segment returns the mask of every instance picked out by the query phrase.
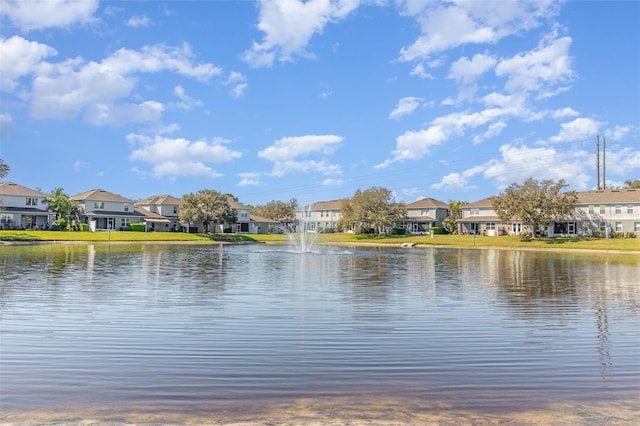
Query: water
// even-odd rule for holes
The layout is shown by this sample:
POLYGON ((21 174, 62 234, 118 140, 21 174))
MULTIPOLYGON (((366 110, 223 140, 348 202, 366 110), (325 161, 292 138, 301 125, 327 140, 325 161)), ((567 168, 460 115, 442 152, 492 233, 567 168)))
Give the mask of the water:
POLYGON ((573 413, 595 407, 588 418, 598 420, 606 406, 620 409, 603 417, 632 422, 639 408, 640 379, 640 256, 485 250, 314 247, 314 253, 296 254, 275 246, 102 245, 59 245, 51 246, 0 246, 0 409, 5 421, 51 420, 62 414, 113 419, 114 413, 159 413, 180 423, 183 413, 224 413, 231 419, 264 417, 265 409, 280 420, 293 411, 317 417, 330 411, 340 418, 379 412, 380 418, 413 422, 420 413, 444 412, 481 418, 534 411, 540 414, 565 403, 573 413))

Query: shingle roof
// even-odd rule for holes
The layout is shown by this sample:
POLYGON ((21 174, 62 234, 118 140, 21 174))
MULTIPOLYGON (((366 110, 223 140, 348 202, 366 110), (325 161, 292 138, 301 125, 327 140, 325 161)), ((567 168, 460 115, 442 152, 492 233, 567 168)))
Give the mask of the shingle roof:
POLYGON ((461 208, 464 209, 476 208, 485 207, 491 207, 492 209, 492 200, 496 197, 491 197, 485 198, 465 205, 461 208))
POLYGON ((153 195, 155 196, 150 196, 134 204, 138 205, 179 205, 181 200, 177 198, 170 195, 153 195))
POLYGON ((250 214, 250 221, 256 222, 267 223, 271 223, 276 224, 280 222, 278 222, 272 219, 260 216, 254 215, 255 214, 250 214))
POLYGON ((445 203, 435 199, 431 198, 425 198, 406 205, 407 209, 411 209, 434 208, 441 208, 448 209, 448 205, 445 203))
POLYGON ((39 197, 46 197, 46 194, 43 193, 12 182, 4 182, 0 184, 0 195, 20 196, 39 197))
POLYGON ((132 200, 123 197, 117 194, 112 193, 101 189, 94 189, 82 193, 71 196, 70 198, 77 201, 83 201, 87 200, 94 201, 104 201, 117 202, 132 203, 132 200))
POLYGON ((578 198, 577 204, 600 204, 623 203, 640 203, 640 189, 624 188, 626 189, 614 190, 603 190, 595 191, 577 192, 578 198))
MULTIPOLYGON (((332 200, 328 201, 323 201, 314 203, 310 206, 311 211, 326 210, 341 210, 342 200, 332 200)), ((308 206, 305 206, 305 210, 310 207, 308 206)))
POLYGON ((248 210, 248 207, 232 199, 229 199, 229 204, 231 208, 238 210, 242 209, 243 210, 248 210))

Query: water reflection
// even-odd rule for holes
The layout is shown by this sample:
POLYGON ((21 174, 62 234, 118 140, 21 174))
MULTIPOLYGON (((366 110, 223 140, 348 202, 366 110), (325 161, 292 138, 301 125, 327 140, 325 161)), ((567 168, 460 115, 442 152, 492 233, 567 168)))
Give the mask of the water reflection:
POLYGON ((430 405, 445 404, 452 408, 486 410, 539 408, 553 402, 577 399, 587 401, 627 400, 637 396, 640 364, 637 358, 640 323, 639 295, 640 257, 492 250, 356 248, 318 248, 314 254, 292 254, 276 246, 94 245, 0 246, 0 331, 2 335, 0 375, 3 409, 27 409, 101 403, 117 406, 137 404, 185 409, 201 404, 266 403, 302 397, 376 395, 414 399, 430 405))

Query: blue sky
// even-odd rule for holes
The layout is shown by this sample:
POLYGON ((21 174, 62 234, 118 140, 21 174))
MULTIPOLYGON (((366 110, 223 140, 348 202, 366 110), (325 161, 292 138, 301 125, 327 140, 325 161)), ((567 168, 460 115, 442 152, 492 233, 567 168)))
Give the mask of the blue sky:
POLYGON ((61 186, 71 195, 98 187, 134 199, 160 194, 182 195, 207 188, 236 195, 243 204, 258 204, 295 198, 302 203, 350 197, 358 189, 381 186, 392 190, 399 201, 411 202, 421 198, 474 201, 498 193, 510 184, 528 179, 565 179, 575 191, 595 189, 595 138, 606 139, 606 183, 616 185, 640 176, 640 1, 380 1, 338 0, 218 1, 186 1, 0 0, 0 157, 12 168, 7 179, 46 192, 61 186))

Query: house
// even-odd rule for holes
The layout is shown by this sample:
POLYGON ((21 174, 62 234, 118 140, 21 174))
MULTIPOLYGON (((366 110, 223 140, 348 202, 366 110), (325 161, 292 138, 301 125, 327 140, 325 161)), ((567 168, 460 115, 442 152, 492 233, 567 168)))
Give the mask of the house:
POLYGON ((250 222, 249 233, 254 234, 263 234, 282 233, 282 226, 279 222, 272 219, 250 214, 250 222))
POLYGON ((442 226, 442 220, 447 216, 449 211, 447 204, 438 200, 431 198, 425 198, 406 205, 408 218, 403 224, 403 227, 409 232, 413 234, 421 234, 428 233, 432 227, 438 227, 442 226))
POLYGON ((154 195, 135 203, 135 210, 144 216, 143 221, 146 223, 148 231, 164 232, 169 231, 174 231, 180 229, 179 216, 179 211, 180 199, 169 195, 154 195))
POLYGON ((640 237, 640 189, 626 188, 613 190, 596 190, 576 193, 578 197, 574 214, 568 220, 555 222, 549 230, 549 236, 560 235, 576 235, 591 236, 598 232, 603 236, 610 236, 610 232, 627 233, 633 232, 640 237))
POLYGON ((82 221, 88 224, 90 231, 103 230, 123 230, 133 223, 139 223, 143 221, 144 215, 134 209, 134 202, 117 194, 112 193, 101 189, 94 189, 69 197, 73 200, 77 201, 83 210, 82 221))
POLYGON ((234 224, 224 224, 223 232, 242 233, 250 233, 250 212, 248 207, 230 198, 229 203, 231 208, 236 210, 237 214, 237 222, 234 224))
POLYGON ((465 205, 461 208, 461 217, 457 220, 458 234, 486 235, 490 236, 505 235, 514 235, 521 234, 524 230, 522 222, 516 220, 505 223, 499 218, 492 205, 492 202, 495 197, 490 197, 465 205))
POLYGON ((319 202, 309 205, 295 212, 296 221, 303 224, 303 229, 297 229, 298 232, 304 231, 319 232, 333 232, 338 230, 337 226, 341 216, 341 208, 342 200, 332 200, 319 202))
POLYGON ((46 194, 17 184, 12 182, 4 182, 0 184, 0 229, 48 229, 51 225, 55 217, 55 213, 48 211, 48 205, 46 202, 46 194))

